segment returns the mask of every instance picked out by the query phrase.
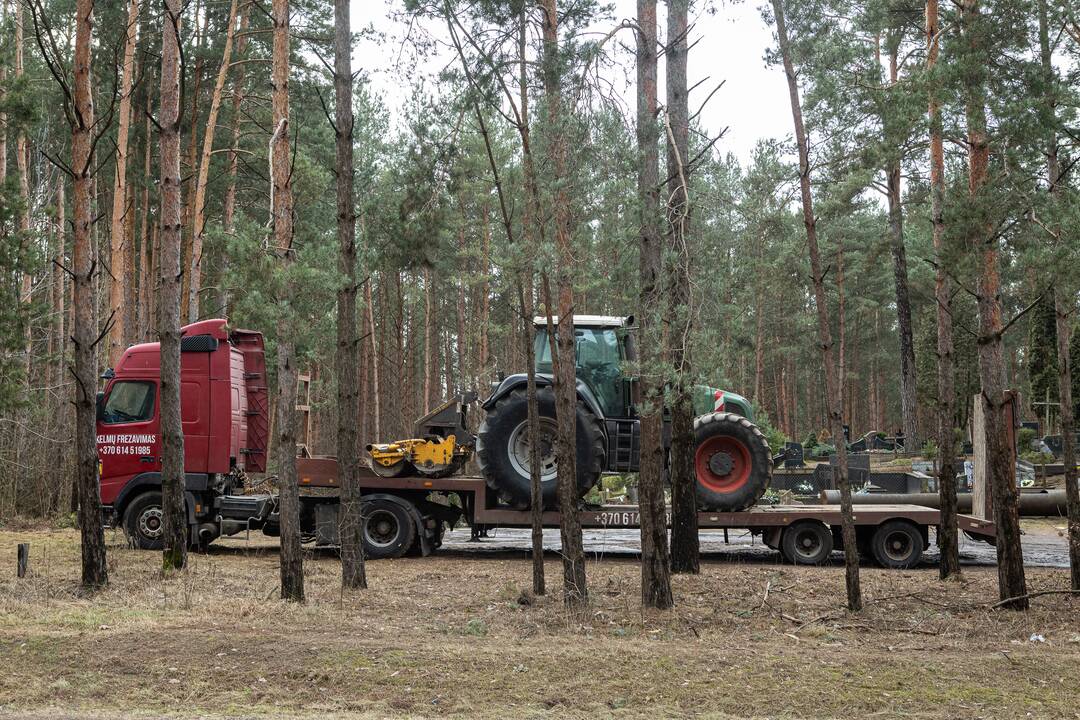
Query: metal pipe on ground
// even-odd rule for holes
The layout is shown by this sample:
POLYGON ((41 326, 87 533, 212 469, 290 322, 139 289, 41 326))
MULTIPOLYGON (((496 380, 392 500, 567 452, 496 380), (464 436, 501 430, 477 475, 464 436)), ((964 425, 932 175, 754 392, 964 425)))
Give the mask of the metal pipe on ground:
MULTIPOLYGON (((1064 489, 1034 492, 1021 492, 1019 498, 1019 515, 1026 517, 1067 517, 1066 496, 1064 489)), ((904 504, 935 508, 939 508, 939 495, 935 493, 912 493, 908 494, 888 493, 858 493, 852 495, 853 504, 887 505, 904 504)), ((972 495, 968 493, 959 493, 957 497, 958 501, 958 512, 965 514, 970 513, 972 508, 972 495)), ((838 490, 825 489, 820 493, 821 504, 840 504, 840 494, 838 490)))

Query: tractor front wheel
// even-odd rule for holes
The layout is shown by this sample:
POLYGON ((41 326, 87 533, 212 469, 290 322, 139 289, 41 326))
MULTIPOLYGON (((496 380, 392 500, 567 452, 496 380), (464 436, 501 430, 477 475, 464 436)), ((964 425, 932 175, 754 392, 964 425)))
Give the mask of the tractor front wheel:
POLYGON ((761 431, 745 417, 726 412, 716 412, 700 416, 694 420, 695 443, 694 462, 698 503, 701 509, 726 512, 743 510, 755 504, 765 492, 771 479, 772 467, 769 446, 761 431))

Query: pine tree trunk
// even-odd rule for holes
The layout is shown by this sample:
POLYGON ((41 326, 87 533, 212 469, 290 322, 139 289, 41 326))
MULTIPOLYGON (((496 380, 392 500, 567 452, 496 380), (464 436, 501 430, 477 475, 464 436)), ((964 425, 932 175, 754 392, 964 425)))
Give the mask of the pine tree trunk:
POLYGON ((810 180, 809 145, 804 125, 798 87, 785 20, 782 0, 771 0, 775 18, 778 39, 789 90, 795 134, 799 152, 799 168, 800 190, 813 283, 822 362, 825 372, 825 387, 829 424, 837 449, 837 467, 834 472, 841 495, 842 535, 845 562, 847 601, 848 608, 853 611, 861 610, 862 604, 857 548, 852 508, 851 491, 848 475, 846 446, 843 440, 843 386, 839 383, 832 353, 832 340, 824 278, 819 251, 810 180))
POLYGON ((278 435, 277 454, 280 500, 280 565, 281 599, 299 602, 304 601, 304 581, 300 540, 298 479, 296 470, 297 418, 296 406, 297 372, 294 340, 296 330, 290 302, 297 292, 290 277, 293 260, 293 204, 291 160, 289 133, 289 0, 273 0, 272 101, 274 135, 271 141, 272 165, 273 236, 274 250, 279 255, 284 297, 279 299, 285 306, 280 313, 278 323, 278 435))
MULTIPOLYGON (((838 238, 836 275, 837 295, 838 362, 837 367, 838 382, 842 388, 846 386, 847 368, 846 306, 846 299, 844 283, 844 257, 843 240, 842 235, 838 238)), ((844 417, 850 417, 845 406, 844 417)))
MULTIPOLYGON (((241 63, 237 66, 233 83, 231 126, 232 137, 228 163, 228 181, 223 202, 223 225, 227 234, 231 235, 235 233, 235 220, 239 150, 241 139, 241 126, 240 121, 241 109, 244 97, 245 65, 241 63)), ((241 58, 247 43, 247 36, 243 34, 248 29, 248 4, 240 6, 236 42, 236 55, 241 58)), ((227 286, 228 253, 222 253, 221 311, 224 316, 228 316, 230 299, 227 286)))
MULTIPOLYGON (((979 274, 976 288, 979 316, 978 360, 982 401, 984 405, 985 427, 990 484, 997 535, 996 549, 998 561, 999 593, 1002 600, 1023 596, 1027 593, 1021 545, 1014 463, 1009 437, 1007 406, 1012 400, 1006 393, 1000 273, 997 241, 989 239, 994 230, 980 205, 989 201, 984 192, 988 180, 989 150, 985 104, 985 70, 980 60, 985 52, 981 12, 977 0, 966 0, 961 8, 963 29, 969 50, 963 88, 966 107, 970 202, 975 206, 976 217, 972 219, 966 246, 976 259, 979 274)), ((1010 609, 1027 609, 1029 602, 1025 597, 1005 604, 1010 609)))
POLYGON ((1055 295, 1056 315, 1059 401, 1061 406, 1062 459, 1064 467, 1068 521, 1071 587, 1075 591, 1080 591, 1080 488, 1078 484, 1076 465, 1076 450, 1074 446, 1075 420, 1073 409, 1071 357, 1069 350, 1075 304, 1074 298, 1056 290, 1055 295))
POLYGON ((490 311, 490 232, 488 216, 488 207, 486 202, 481 205, 482 225, 481 268, 480 273, 482 279, 480 288, 481 296, 480 308, 479 351, 478 365, 482 377, 487 378, 488 368, 490 357, 489 331, 490 311))
POLYGON ((433 315, 433 300, 432 277, 429 267, 425 267, 423 271, 424 289, 424 308, 423 399, 422 413, 426 414, 432 407, 433 392, 437 370, 437 349, 434 339, 435 325, 433 315))
MULTIPOLYGON (((50 319, 49 338, 50 350, 47 369, 49 388, 47 392, 51 395, 52 416, 50 420, 63 432, 68 432, 68 396, 65 390, 64 361, 65 353, 65 329, 64 325, 65 307, 65 243, 66 232, 63 207, 65 174, 58 172, 56 184, 56 221, 50 233, 52 246, 50 250, 52 258, 50 289, 50 319)), ((54 466, 58 471, 52 482, 50 514, 61 513, 64 509, 63 502, 65 497, 70 497, 69 484, 72 478, 67 465, 67 447, 58 447, 53 460, 54 466)))
MULTIPOLYGON (((1076 468, 1075 427, 1071 352, 1072 321, 1076 310, 1075 294, 1066 278, 1062 276, 1054 290, 1057 351, 1059 405, 1061 414, 1062 458, 1064 468, 1068 523, 1071 588, 1080 592, 1080 488, 1078 484, 1076 468)), ((1052 205, 1058 203, 1061 175, 1056 124, 1056 98, 1053 92, 1055 73, 1050 43, 1047 0, 1038 0, 1040 56, 1047 96, 1042 108, 1044 126, 1048 129, 1047 148, 1047 178, 1052 205)))
POLYGON ((371 374, 372 380, 370 396, 373 404, 373 437, 376 442, 382 442, 382 434, 380 402, 380 377, 379 370, 381 359, 379 337, 376 332, 376 327, 374 319, 374 308, 371 285, 373 279, 369 279, 365 286, 365 300, 368 331, 371 349, 371 374))
MULTIPOLYGON (((764 290, 763 286, 766 279, 760 272, 755 280, 755 326, 754 359, 755 364, 754 375, 754 400, 759 406, 764 407, 764 377, 765 367, 764 354, 765 334, 764 319, 765 313, 764 290)), ((763 252, 765 245, 763 241, 757 244, 759 249, 758 261, 763 262, 763 252)))
POLYGON ((202 280, 202 260, 206 219, 206 196, 212 151, 219 112, 226 80, 231 61, 232 49, 236 28, 236 21, 238 9, 238 0, 232 0, 228 17, 226 35, 221 62, 214 87, 202 144, 200 164, 194 192, 194 214, 190 263, 187 268, 189 277, 187 303, 189 320, 193 321, 199 318, 199 296, 202 280))
MULTIPOLYGON (((535 171, 531 155, 528 86, 527 42, 528 24, 526 5, 522 4, 519 17, 518 49, 519 71, 518 77, 519 105, 518 129, 522 145, 525 200, 522 215, 522 233, 528 266, 523 274, 526 279, 520 282, 519 289, 522 299, 524 344, 526 352, 527 383, 526 388, 528 433, 530 437, 540 437, 540 423, 535 368, 536 360, 533 339, 535 307, 534 298, 536 247, 539 233, 537 222, 540 215, 539 199, 535 171)), ((546 594, 543 535, 543 509, 539 443, 530 443, 530 515, 533 592, 537 596, 546 594)))
POLYGON ((457 246, 460 263, 458 270, 459 274, 455 281, 457 288, 457 298, 456 317, 457 327, 455 352, 458 360, 459 390, 471 389, 477 385, 469 367, 468 358, 468 339, 466 319, 466 288, 468 272, 466 253, 465 229, 466 221, 463 205, 458 205, 461 209, 461 214, 457 240, 457 246))
POLYGON ((699 570, 699 536, 697 518, 696 475, 693 466, 693 409, 691 397, 690 350, 688 344, 691 322, 689 227, 688 142, 687 37, 689 0, 668 0, 666 62, 668 175, 674 177, 668 202, 669 246, 675 263, 668 271, 669 278, 667 319, 671 325, 667 333, 669 357, 675 377, 672 388, 671 419, 670 474, 672 499, 671 568, 673 572, 697 574, 699 570))
POLYGON ((338 425, 337 430, 337 450, 341 481, 340 534, 342 570, 343 589, 362 589, 367 587, 362 540, 361 489, 359 483, 360 456, 358 439, 359 379, 357 364, 359 349, 356 314, 357 276, 357 255, 355 237, 353 130, 353 79, 351 67, 352 43, 349 0, 335 0, 334 35, 335 64, 334 68, 337 212, 337 230, 339 250, 339 268, 343 281, 338 291, 337 344, 336 360, 338 425))
MULTIPOLYGON (((5 184, 7 180, 8 137, 7 133, 8 125, 7 113, 1 110, 6 107, 7 67, 6 63, 0 63, 0 185, 5 184)), ((0 222, 0 239, 6 239, 7 235, 5 226, 0 222)), ((4 13, 0 13, 1 19, 4 13)), ((7 8, 0 5, 5 10, 7 8)))
MULTIPOLYGON (((903 223, 903 211, 901 189, 901 141, 887 136, 886 140, 892 143, 887 149, 888 155, 886 170, 890 247, 892 251, 901 367, 900 382, 901 408, 906 452, 918 452, 920 448, 918 425, 918 413, 916 371, 911 309, 908 285, 908 275, 903 223)), ((889 58, 891 87, 897 87, 899 38, 890 41, 889 58)), ((895 119, 885 117, 883 122, 888 128, 895 119)))
POLYGON ((640 207, 639 305, 640 369, 639 373, 641 432, 638 482, 641 549, 641 593, 643 606, 666 609, 673 605, 664 488, 663 403, 661 318, 662 298, 662 252, 657 103, 657 0, 637 0, 637 99, 638 199, 640 207))
POLYGON ((564 602, 569 608, 581 607, 588 602, 581 524, 576 509, 578 505, 576 470, 576 394, 573 278, 575 261, 572 244, 570 197, 565 187, 567 151, 562 103, 562 61, 558 35, 557 0, 540 0, 543 17, 543 47, 542 70, 547 108, 549 130, 552 134, 548 144, 549 159, 553 187, 552 210, 555 239, 559 326, 558 331, 559 367, 554 379, 556 412, 558 420, 557 448, 558 478, 558 492, 564 578, 564 602))
POLYGON ((78 499, 78 520, 81 533, 82 585, 88 589, 108 584, 106 556, 97 473, 96 420, 95 399, 98 376, 94 344, 98 334, 94 298, 94 277, 97 267, 91 231, 93 217, 91 197, 92 139, 94 120, 91 80, 91 57, 93 0, 78 0, 76 6, 73 88, 75 121, 72 130, 73 208, 74 231, 73 248, 73 274, 75 317, 73 328, 76 419, 75 434, 78 499))
MULTIPOLYGON (((25 251, 29 249, 31 240, 30 233, 30 205, 28 164, 29 160, 27 139, 24 123, 20 122, 16 138, 16 159, 20 204, 18 216, 19 245, 25 251)), ((25 319, 24 332, 24 384, 29 387, 31 376, 32 342, 31 319, 29 315, 29 308, 32 302, 32 274, 24 270, 21 277, 20 300, 28 314, 25 319)), ((24 42, 22 2, 16 1, 14 5, 15 17, 15 45, 14 72, 16 81, 21 80, 24 75, 24 42)))
POLYGON ((108 367, 115 367, 126 347, 129 329, 134 322, 133 307, 127 302, 128 296, 127 281, 130 273, 128 244, 134 239, 127 235, 129 206, 128 201, 127 172, 129 140, 132 111, 134 64, 139 7, 138 0, 129 0, 125 32, 125 40, 118 114, 118 126, 110 234, 110 257, 109 308, 112 318, 109 334, 108 367))
POLYGON ((127 197, 125 202, 126 212, 124 236, 125 242, 123 249, 123 264, 125 273, 122 282, 122 303, 126 310, 127 319, 121 344, 127 349, 137 341, 138 299, 136 288, 138 270, 136 266, 135 239, 136 223, 136 205, 135 188, 132 182, 127 182, 127 197))
POLYGON ((154 322, 154 316, 151 303, 157 292, 154 282, 155 275, 153 264, 153 244, 150 236, 149 215, 152 139, 151 122, 150 93, 147 93, 145 112, 147 117, 144 140, 144 166, 141 217, 140 280, 139 287, 139 340, 144 341, 149 340, 154 322))
POLYGON ((936 66, 940 48, 938 0, 926 0, 926 30, 928 46, 927 70, 930 75, 929 103, 931 218, 933 241, 937 263, 935 275, 935 296, 937 308, 937 438, 939 461, 938 478, 941 522, 937 530, 940 555, 939 573, 942 580, 961 575, 959 560, 959 538, 957 520, 955 406, 955 381, 952 308, 952 282, 946 270, 947 254, 943 213, 945 188, 943 136, 940 103, 937 96, 936 66))
MULTIPOLYGON (((196 52, 191 97, 188 146, 185 160, 186 172, 185 177, 195 178, 196 156, 198 144, 199 110, 199 102, 204 60, 202 43, 207 34, 210 13, 203 8, 201 0, 195 0, 194 23, 196 34, 193 42, 196 52), (200 14, 204 20, 200 28, 199 22, 200 14)), ((190 268, 192 256, 193 234, 193 203, 194 193, 189 193, 188 200, 182 206, 182 268, 190 268)), ((182 300, 181 317, 182 322, 193 322, 196 318, 189 316, 187 299, 190 292, 190 272, 183 272, 181 296, 182 300)))
POLYGON ((64 372, 65 344, 65 266, 66 229, 65 214, 65 197, 64 186, 66 179, 63 174, 58 174, 56 184, 56 217, 54 235, 51 293, 52 328, 51 337, 54 343, 50 354, 51 372, 51 383, 58 398, 64 398, 62 388, 65 381, 64 372))
POLYGON ((159 121, 161 129, 159 170, 161 175, 160 279, 157 306, 157 332, 161 350, 160 418, 162 442, 162 490, 164 521, 164 546, 163 565, 166 570, 185 568, 187 527, 185 507, 184 442, 181 420, 180 284, 182 271, 180 260, 181 227, 180 220, 181 189, 180 150, 180 90, 181 0, 168 0, 164 6, 159 121))

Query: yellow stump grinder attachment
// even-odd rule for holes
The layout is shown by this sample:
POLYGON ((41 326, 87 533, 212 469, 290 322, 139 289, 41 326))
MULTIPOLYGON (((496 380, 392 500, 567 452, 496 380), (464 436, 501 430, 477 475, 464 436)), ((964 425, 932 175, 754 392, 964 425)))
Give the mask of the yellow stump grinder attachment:
POLYGON ((419 474, 431 477, 446 477, 459 471, 472 456, 475 438, 466 428, 465 419, 468 404, 476 399, 475 393, 469 393, 452 399, 416 421, 415 428, 416 434, 423 437, 367 445, 366 449, 371 457, 370 465, 375 473, 384 477, 396 477, 414 474, 419 474))

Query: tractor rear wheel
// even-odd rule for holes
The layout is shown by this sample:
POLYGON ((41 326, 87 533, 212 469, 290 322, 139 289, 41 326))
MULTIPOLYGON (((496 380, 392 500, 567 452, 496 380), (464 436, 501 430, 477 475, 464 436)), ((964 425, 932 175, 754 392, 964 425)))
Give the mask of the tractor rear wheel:
MULTIPOLYGON (((528 430, 527 397, 525 389, 517 389, 498 400, 486 416, 477 434, 476 453, 479 468, 489 488, 496 493, 501 502, 517 509, 528 509, 531 500, 530 449, 533 441, 528 430)), ((600 419, 579 400, 576 412, 576 481, 579 496, 583 496, 597 483, 606 464, 606 452, 600 419)), ((549 386, 537 390, 540 425, 539 435, 541 486, 543 506, 548 509, 557 505, 556 425, 554 393, 549 386)))
POLYGON ((764 436, 754 424, 744 417, 729 412, 714 412, 694 418, 695 441, 694 462, 698 504, 704 510, 730 512, 743 510, 755 504, 768 487, 772 472, 770 449, 764 436))

